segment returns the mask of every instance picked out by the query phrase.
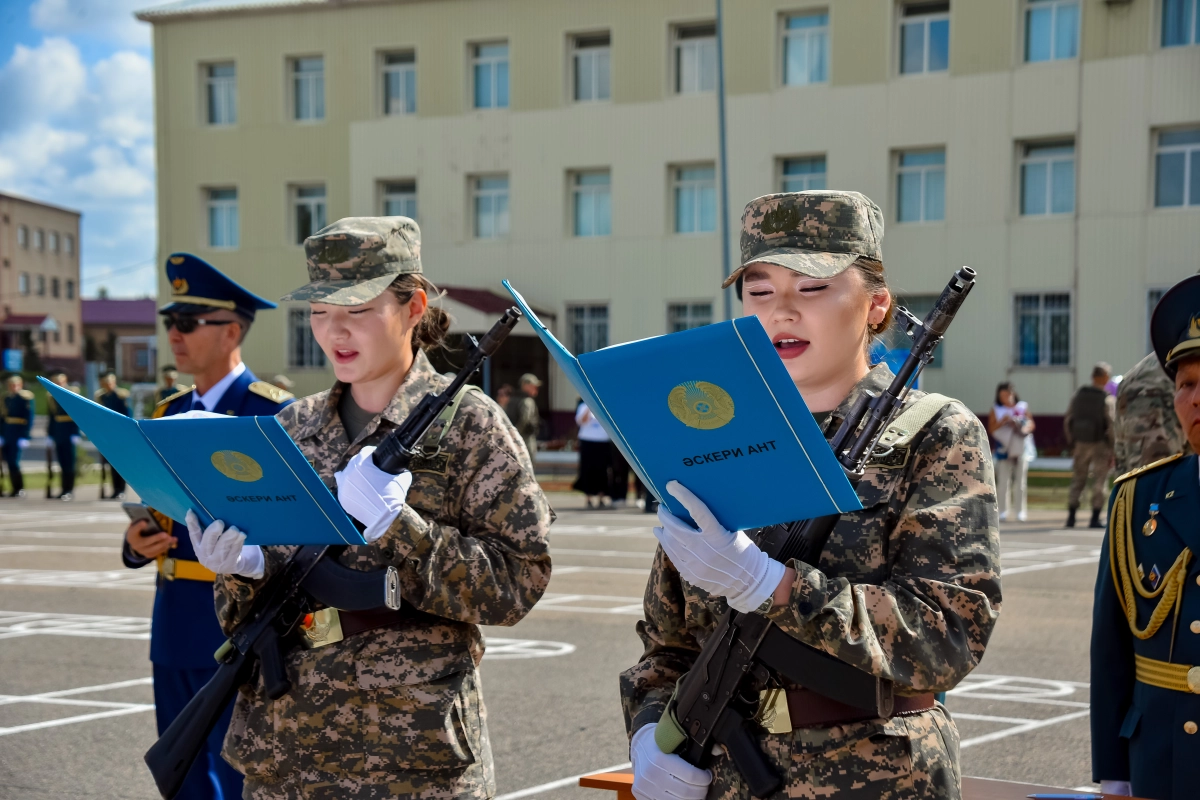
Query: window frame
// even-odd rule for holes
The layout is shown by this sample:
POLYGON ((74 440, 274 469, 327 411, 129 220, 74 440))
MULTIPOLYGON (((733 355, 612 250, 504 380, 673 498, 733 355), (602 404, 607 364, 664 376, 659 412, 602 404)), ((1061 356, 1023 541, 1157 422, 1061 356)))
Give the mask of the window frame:
POLYGON ((911 77, 950 74, 950 31, 951 17, 949 3, 943 3, 948 6, 946 10, 905 16, 905 9, 944 4, 934 0, 915 0, 910 2, 901 2, 897 4, 895 32, 896 52, 897 59, 894 63, 896 75, 900 77, 911 77), (919 19, 923 26, 922 69, 915 71, 904 71, 904 27, 908 24, 914 24, 919 19), (931 49, 930 25, 935 22, 945 20, 947 28, 946 65, 945 69, 931 70, 929 66, 931 49))
POLYGON ((1075 337, 1073 328, 1075 308, 1073 291, 1066 289, 1059 291, 1030 290, 1026 291, 1014 291, 1011 296, 1011 320, 1013 328, 1011 343, 1010 365, 1014 369, 1058 370, 1073 370, 1075 362, 1075 337), (1019 301, 1021 297, 1039 297, 1038 317, 1039 321, 1039 351, 1037 364, 1024 364, 1020 362, 1021 348, 1021 330, 1019 322, 1019 301), (1066 363, 1050 363, 1051 354, 1050 320, 1053 315, 1046 307, 1046 297, 1067 297, 1066 313, 1068 342, 1066 363))
POLYGON ((470 108, 476 111, 491 111, 506 110, 511 107, 511 43, 506 39, 474 42, 469 45, 469 66, 468 73, 470 85, 470 108), (478 69, 485 65, 489 67, 489 72, 491 83, 490 96, 491 100, 489 105, 479 105, 478 81, 479 77, 478 69), (501 63, 505 66, 505 80, 504 105, 499 105, 499 72, 498 68, 501 63), (481 56, 481 48, 502 45, 506 48, 504 56, 481 56))
POLYGON ((67 330, 67 345, 73 345, 75 341, 75 327, 73 322, 68 322, 66 326, 67 330))
POLYGON ((715 162, 695 162, 691 163, 670 165, 670 193, 671 233, 675 235, 708 235, 716 232, 719 222, 719 210, 717 200, 717 175, 715 162), (712 170, 711 186, 714 211, 713 226, 710 230, 699 227, 703 220, 701 197, 698 193, 694 208, 693 221, 697 226, 694 230, 681 230, 679 224, 680 192, 691 184, 702 190, 706 182, 696 179, 682 179, 681 174, 685 169, 707 168, 712 170))
POLYGON ((207 127, 222 128, 235 126, 238 120, 237 95, 237 72, 235 59, 201 63, 202 97, 202 123, 207 127), (214 104, 214 96, 222 87, 226 92, 222 105, 231 117, 227 120, 214 120, 214 104), (213 76, 212 70, 219 67, 229 66, 233 68, 233 74, 228 76, 213 76))
POLYGON ((717 54, 715 21, 696 21, 672 24, 670 34, 671 46, 669 50, 670 64, 669 74, 670 78, 671 95, 679 97, 709 94, 716 92, 718 66, 716 62, 717 54), (684 87, 684 48, 695 51, 695 88, 684 87), (703 48, 711 46, 714 69, 712 77, 712 85, 705 89, 703 70, 704 57, 703 48), (712 33, 708 35, 694 33, 712 28, 712 33), (684 35, 690 31, 693 35, 684 35))
POLYGON ((288 81, 291 122, 299 124, 321 124, 326 118, 326 83, 325 79, 326 73, 323 54, 292 56, 288 58, 288 81), (314 109, 319 109, 320 113, 309 117, 301 117, 299 98, 301 81, 312 83, 320 82, 320 92, 309 100, 314 103, 314 109), (321 61, 321 70, 305 72, 300 70, 301 62, 321 61))
MULTIPOLYGON (((780 87, 794 87, 830 84, 830 54, 829 50, 831 29, 831 9, 812 8, 781 13, 778 18, 779 33, 778 38, 779 65, 776 71, 776 76, 780 87), (823 53, 823 76, 821 80, 806 80, 802 82, 788 82, 788 54, 789 40, 802 38, 807 39, 815 38, 818 34, 824 38, 823 53), (787 24, 790 19, 802 17, 818 17, 825 16, 825 24, 819 27, 790 29, 787 24)), ((806 70, 811 67, 811 63, 807 63, 806 70)))
POLYGON ((18 294, 21 296, 30 296, 32 289, 32 283, 30 279, 30 273, 26 272, 22 272, 18 274, 18 294))
POLYGON ((1077 181, 1078 171, 1076 142, 1072 139, 1018 143, 1019 150, 1017 184, 1017 215, 1023 219, 1062 218, 1075 214, 1078 201, 1077 181), (1046 210, 1040 213, 1028 212, 1025 208, 1026 167, 1043 163, 1046 167, 1044 201, 1046 210), (1071 185, 1071 209, 1066 211, 1053 211, 1054 192, 1053 164, 1071 161, 1072 176, 1071 185), (1029 156, 1029 150, 1038 148, 1061 147, 1071 145, 1072 150, 1069 158, 1064 155, 1040 156, 1029 156))
POLYGON ((30 228, 26 225, 22 224, 17 226, 17 241, 18 247, 25 250, 29 250, 31 246, 30 241, 31 243, 30 228))
POLYGON ((46 275, 38 273, 34 275, 34 295, 40 297, 45 297, 47 294, 47 286, 46 275))
POLYGON ((1167 7, 1171 0, 1160 0, 1156 3, 1159 27, 1156 43, 1159 49, 1167 49, 1179 47, 1200 46, 1200 0, 1178 0, 1186 7, 1190 5, 1191 19, 1191 29, 1187 34, 1188 39, 1186 42, 1166 44, 1167 7))
POLYGON ((33 228, 32 249, 38 252, 45 252, 45 231, 41 228, 33 228))
POLYGON ((405 216, 418 222, 419 205, 417 180, 408 178, 396 178, 378 180, 378 208, 381 216, 405 216), (387 206, 388 202, 397 202, 404 204, 411 202, 414 214, 403 213, 398 215, 388 213, 387 206), (389 188, 403 187, 403 191, 389 191, 389 188))
POLYGON ((50 230, 47 236, 47 250, 52 253, 56 254, 59 253, 60 241, 58 231, 50 230))
POLYGON ((776 160, 776 179, 775 184, 780 192, 802 191, 812 189, 825 189, 828 184, 828 156, 824 153, 817 154, 780 156, 776 160), (819 159, 824 163, 824 170, 819 173, 797 173, 790 175, 785 171, 789 162, 808 161, 815 161, 819 159), (802 179, 805 185, 805 189, 789 189, 786 185, 789 179, 802 179), (821 175, 822 186, 816 187, 809 187, 810 176, 821 175))
POLYGON ((60 299, 61 280, 56 276, 51 278, 50 283, 50 296, 54 299, 60 299))
POLYGON ((1190 173, 1193 160, 1200 168, 1200 141, 1178 145, 1161 145, 1161 137, 1165 134, 1192 132, 1200 133, 1200 126, 1185 126, 1154 130, 1151 176, 1152 183, 1151 192, 1152 209, 1157 211, 1162 210, 1171 210, 1184 211, 1191 209, 1200 208, 1200 197, 1190 198, 1191 179, 1190 173), (1183 190, 1183 203, 1169 205, 1159 204, 1159 159, 1164 154, 1176 153, 1183 153, 1184 170, 1182 180, 1183 190))
POLYGON ((402 48, 391 50, 380 50, 378 56, 380 114, 384 117, 396 117, 413 116, 418 113, 417 56, 415 48, 402 48), (402 110, 391 111, 391 99, 389 77, 393 74, 400 75, 399 84, 401 92, 399 105, 404 106, 402 110), (404 77, 405 73, 412 73, 412 98, 408 97, 408 82, 404 77), (388 59, 394 57, 410 57, 411 61, 389 64, 388 59), (411 110, 407 109, 411 104, 411 110))
POLYGON ((240 192, 236 186, 211 186, 204 188, 205 226, 205 246, 210 249, 226 251, 234 251, 240 248, 240 192), (217 244, 213 237, 213 215, 222 211, 227 215, 224 221, 225 233, 227 237, 232 233, 232 244, 217 244), (216 192, 233 192, 233 198, 213 198, 216 192), (229 228, 231 218, 233 230, 229 228))
POLYGON ((511 234, 511 176, 507 173, 488 173, 469 176, 470 214, 470 238, 477 241, 507 240, 511 234), (493 219, 492 224, 493 233, 485 236, 481 234, 480 201, 486 198, 492 200, 492 207, 489 212, 493 219), (504 189, 494 188, 483 188, 481 182, 485 180, 502 178, 506 181, 504 189), (500 212, 496 207, 495 198, 504 197, 504 211, 500 212), (505 224, 503 232, 499 230, 498 221, 502 212, 505 224))
POLYGON ((1023 13, 1021 19, 1022 30, 1021 45, 1021 64, 1046 64, 1077 59, 1079 55, 1082 27, 1082 8, 1080 0, 1022 0, 1023 13), (1031 15, 1034 10, 1050 8, 1050 58, 1034 60, 1030 58, 1031 15), (1057 54, 1058 39, 1059 13, 1061 7, 1074 6, 1076 12, 1074 38, 1074 54, 1067 56, 1057 54))
POLYGON ((75 256, 75 235, 68 233, 63 235, 63 251, 66 256, 75 256))
POLYGON ((568 59, 568 76, 569 80, 568 93, 569 101, 574 104, 585 104, 608 103, 612 101, 612 40, 611 31, 604 30, 587 33, 574 33, 569 36, 570 45, 568 59), (599 96, 600 84, 598 64, 593 63, 592 72, 592 89, 594 96, 583 98, 579 94, 580 78, 580 60, 584 57, 590 58, 595 62, 603 56, 607 73, 607 96, 599 96), (603 36, 605 41, 604 45, 584 43, 590 40, 598 42, 603 36))
POLYGON ((314 370, 327 368, 328 362, 311 329, 311 308, 306 304, 302 305, 289 306, 285 315, 285 350, 289 370, 314 370), (301 321, 299 326, 307 333, 301 336, 302 341, 296 342, 297 320, 301 321))
POLYGON ((70 300, 75 300, 75 281, 72 279, 66 279, 64 289, 65 299, 70 300))
POLYGON ((590 239, 610 237, 612 233, 612 175, 610 167, 572 170, 568 172, 568 190, 570 194, 570 211, 569 230, 572 238, 590 239), (580 202, 584 195, 598 196, 603 194, 607 200, 608 210, 607 216, 608 228, 604 232, 599 232, 599 207, 594 207, 591 221, 593 233, 580 233, 580 202), (602 174, 608 178, 605 184, 583 184, 578 181, 584 176, 602 174))
POLYGON ((690 330, 712 324, 715 320, 715 308, 712 299, 698 299, 666 300, 666 333, 671 333, 690 330), (675 320, 673 312, 682 309, 687 320, 686 326, 678 329, 672 324, 675 320), (694 317, 698 307, 707 306, 708 316, 708 321, 696 323, 694 317))
MULTIPOLYGON (((320 188, 323 192, 320 198, 321 224, 312 226, 312 230, 309 235, 328 225, 328 185, 319 181, 310 183, 295 183, 288 186, 289 211, 289 243, 294 246, 303 246, 305 237, 299 237, 300 228, 299 211, 301 204, 317 209, 317 196, 301 197, 300 191, 320 188)), ((317 216, 310 212, 310 216, 317 216)))
POLYGON ((894 222, 902 225, 919 224, 937 224, 944 223, 946 218, 946 180, 947 162, 945 146, 937 147, 915 148, 895 151, 893 165, 893 176, 895 205, 894 222), (901 212, 903 205, 901 197, 901 175, 920 171, 922 176, 921 183, 921 219, 901 219, 901 212), (925 215, 928 202, 926 190, 928 185, 927 174, 930 170, 940 168, 942 174, 942 217, 938 219, 927 219, 925 215), (903 166, 903 156, 908 155, 916 155, 941 152, 943 159, 941 165, 927 165, 903 166))
POLYGON ((577 356, 587 352, 594 352, 611 345, 611 309, 609 302, 583 301, 567 303, 566 307, 565 322, 569 329, 572 352, 577 356), (577 311, 591 311, 603 308, 603 343, 598 346, 590 346, 596 343, 588 340, 597 337, 588 335, 587 330, 599 327, 599 320, 585 316, 582 322, 585 331, 584 342, 580 342, 575 316, 577 311))

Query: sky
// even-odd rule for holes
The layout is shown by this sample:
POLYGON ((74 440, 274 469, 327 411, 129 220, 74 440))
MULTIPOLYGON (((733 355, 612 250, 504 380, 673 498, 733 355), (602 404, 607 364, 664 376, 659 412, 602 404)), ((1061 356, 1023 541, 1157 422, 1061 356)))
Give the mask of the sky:
POLYGON ((133 19, 133 11, 161 4, 161 0, 0 0, 0 190, 83 212, 80 245, 83 295, 92 297, 103 286, 111 297, 138 297, 156 293, 156 235, 153 76, 149 25, 133 19))

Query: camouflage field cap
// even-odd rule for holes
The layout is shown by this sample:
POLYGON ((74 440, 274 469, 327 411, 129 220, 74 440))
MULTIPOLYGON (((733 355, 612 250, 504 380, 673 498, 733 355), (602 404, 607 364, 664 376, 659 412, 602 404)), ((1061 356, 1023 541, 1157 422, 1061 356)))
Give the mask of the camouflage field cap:
POLYGON ((861 256, 882 261, 883 216, 878 206, 859 192, 812 190, 762 196, 750 202, 743 213, 740 242, 741 264, 721 286, 728 287, 739 279, 747 266, 755 262, 772 263, 813 278, 830 278, 842 272, 861 256))
POLYGON ((416 222, 408 217, 354 217, 342 219, 320 230, 304 241, 310 283, 284 296, 281 300, 303 300, 346 306, 359 305, 375 299, 401 274, 418 274, 423 272, 420 257, 420 231, 416 222))

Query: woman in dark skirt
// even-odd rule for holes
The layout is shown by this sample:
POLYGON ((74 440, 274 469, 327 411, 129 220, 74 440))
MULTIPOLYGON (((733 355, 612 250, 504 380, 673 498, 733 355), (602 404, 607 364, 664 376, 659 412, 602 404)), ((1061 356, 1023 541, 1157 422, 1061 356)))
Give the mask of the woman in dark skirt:
POLYGON ((572 488, 586 494, 588 509, 604 507, 609 503, 606 495, 610 488, 612 461, 609 437, 585 403, 581 400, 577 406, 575 417, 579 430, 579 474, 572 488))

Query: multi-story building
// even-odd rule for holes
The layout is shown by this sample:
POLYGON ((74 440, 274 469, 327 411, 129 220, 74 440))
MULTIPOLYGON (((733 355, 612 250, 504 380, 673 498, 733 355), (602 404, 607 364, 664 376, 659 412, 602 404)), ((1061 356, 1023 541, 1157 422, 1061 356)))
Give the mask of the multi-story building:
POLYGON ((155 383, 158 377, 156 326, 158 321, 156 303, 153 298, 125 299, 113 299, 101 297, 82 300, 82 320, 87 360, 100 363, 102 370, 113 370, 120 381, 155 383))
POLYGON ((0 193, 0 350, 21 352, 23 369, 65 369, 75 381, 83 378, 79 244, 80 212, 5 193, 0 193))
MULTIPOLYGON (((154 26, 160 251, 195 250, 262 295, 277 297, 304 281, 302 241, 308 233, 342 216, 404 213, 421 222, 426 269, 437 282, 494 291, 508 277, 533 302, 556 313, 558 336, 576 352, 722 319, 715 17, 713 0, 421 0, 382 2, 187 0, 141 13, 154 26)), ((735 236, 743 203, 772 191, 825 187, 858 190, 878 201, 886 216, 885 259, 893 287, 910 309, 924 311, 956 267, 968 263, 980 273, 979 285, 927 376, 926 387, 958 396, 980 412, 990 407, 996 382, 1012 379, 1037 414, 1059 415, 1098 359, 1125 370, 1148 351, 1148 311, 1161 290, 1200 267, 1200 26, 1197 0, 726 0, 725 13, 729 210, 735 236)), ((260 374, 287 371, 306 392, 331 380, 305 333, 304 306, 260 316, 247 355, 260 374)), ((551 376, 553 409, 568 411, 576 398, 566 381, 551 376)))

